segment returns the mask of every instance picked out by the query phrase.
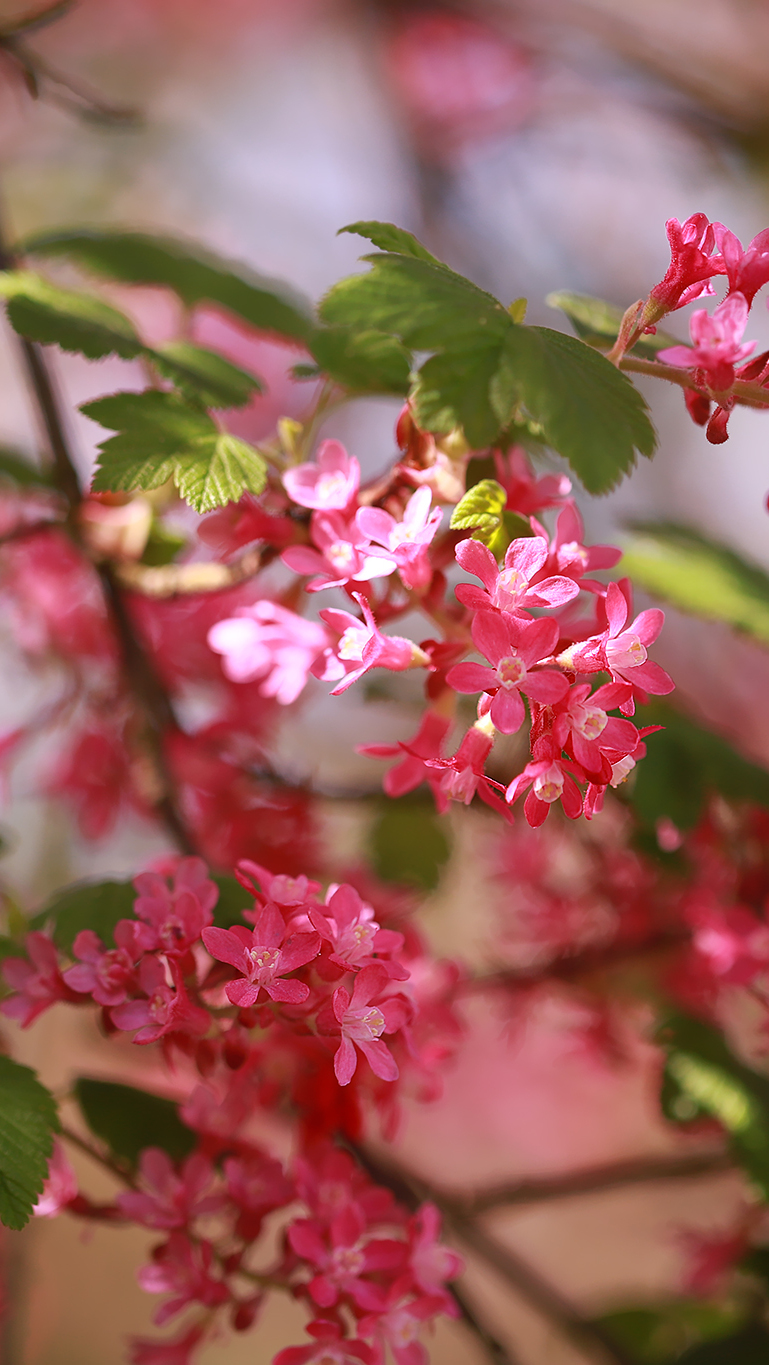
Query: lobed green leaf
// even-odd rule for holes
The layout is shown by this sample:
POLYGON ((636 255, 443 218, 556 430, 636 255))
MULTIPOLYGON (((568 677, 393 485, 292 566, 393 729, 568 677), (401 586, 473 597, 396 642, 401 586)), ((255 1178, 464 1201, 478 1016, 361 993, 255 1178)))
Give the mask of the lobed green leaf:
POLYGON ((769 643, 769 576, 764 570, 742 558, 731 548, 709 539, 693 529, 673 523, 635 523, 633 536, 625 548, 623 568, 637 583, 654 595, 691 614, 723 622, 754 637, 763 643, 769 643))
POLYGON ((114 947, 114 930, 119 920, 133 917, 136 893, 130 882, 108 881, 101 882, 82 882, 71 885, 55 896, 48 905, 30 921, 30 928, 48 930, 56 945, 62 952, 71 953, 75 938, 82 930, 92 930, 108 948, 114 947))
POLYGON ((6 300, 9 320, 17 333, 43 344, 56 344, 66 351, 81 353, 93 360, 115 354, 124 359, 132 359, 143 352, 142 344, 131 321, 122 313, 95 296, 79 291, 63 289, 40 276, 27 271, 9 271, 0 273, 0 297, 6 300))
POLYGON ((507 499, 507 492, 495 479, 481 479, 468 490, 453 510, 450 521, 450 529, 472 529, 478 533, 475 537, 487 543, 500 528, 507 499))
POLYGON ((405 396, 409 390, 411 362, 409 352, 396 338, 383 332, 374 330, 359 331, 339 326, 315 330, 309 344, 311 351, 323 372, 353 392, 397 394, 405 396))
MULTIPOLYGON (((623 310, 603 300, 591 296, 565 291, 558 291, 547 295, 546 302, 549 306, 560 310, 566 314, 581 340, 600 350, 610 350, 617 338, 623 317, 623 310)), ((675 345, 681 345, 680 340, 658 329, 656 333, 643 336, 632 349, 631 353, 653 360, 660 350, 675 345)))
POLYGON ((443 265, 413 234, 391 223, 370 221, 355 222, 340 229, 337 235, 348 233, 363 237, 384 252, 395 253, 427 261, 435 265, 443 265))
POLYGON ((195 1150, 198 1138, 179 1118, 178 1105, 170 1099, 127 1085, 79 1076, 73 1087, 76 1101, 91 1132, 105 1143, 112 1155, 135 1169, 141 1152, 148 1147, 160 1147, 177 1162, 195 1150))
POLYGON ((39 1081, 34 1071, 4 1056, 0 1056, 0 1223, 18 1231, 27 1223, 42 1192, 53 1147, 54 1136, 59 1127, 56 1104, 52 1095, 39 1081))

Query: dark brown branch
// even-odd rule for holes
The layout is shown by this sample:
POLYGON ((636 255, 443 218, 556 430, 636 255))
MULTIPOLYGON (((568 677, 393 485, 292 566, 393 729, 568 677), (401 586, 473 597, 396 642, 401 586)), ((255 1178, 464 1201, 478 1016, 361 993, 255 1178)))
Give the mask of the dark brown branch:
POLYGON ((621 941, 550 959, 533 967, 519 968, 503 968, 471 978, 458 988, 467 993, 489 990, 506 990, 526 987, 553 980, 568 981, 609 969, 629 960, 636 961, 640 958, 654 955, 681 946, 690 938, 690 932, 684 928, 657 933, 645 939, 621 941))
POLYGON ((525 1179, 509 1184, 493 1186, 463 1198, 453 1198, 467 1216, 476 1216, 493 1208, 545 1202, 639 1184, 690 1179, 735 1170, 735 1160, 726 1152, 693 1154, 685 1157, 644 1158, 606 1164, 560 1175, 525 1179))
POLYGON ((509 1348, 498 1339, 478 1316, 464 1289, 453 1283, 450 1291, 459 1310, 460 1318, 474 1335, 483 1347, 492 1365, 519 1365, 518 1361, 509 1348))

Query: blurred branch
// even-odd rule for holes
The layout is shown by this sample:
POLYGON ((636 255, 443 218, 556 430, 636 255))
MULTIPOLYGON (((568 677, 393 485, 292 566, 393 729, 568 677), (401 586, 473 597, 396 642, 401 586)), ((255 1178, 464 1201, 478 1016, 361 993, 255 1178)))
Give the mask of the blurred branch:
POLYGON ((113 571, 117 582, 123 587, 152 598, 164 599, 178 596, 219 592, 237 585, 255 576, 273 554, 263 548, 251 548, 229 564, 214 562, 183 564, 172 564, 156 567, 125 561, 115 565, 113 571))
POLYGON ((18 71, 27 90, 33 99, 47 100, 89 121, 112 126, 130 127, 138 126, 141 121, 139 113, 134 109, 109 103, 87 85, 70 77, 32 51, 24 41, 25 37, 59 20, 73 9, 77 0, 62 1, 0 28, 0 50, 18 71))
POLYGON ((623 963, 664 952, 687 943, 691 932, 682 928, 658 933, 646 939, 611 943, 603 947, 591 947, 583 951, 549 959, 535 966, 522 968, 504 967, 460 982, 457 989, 466 993, 488 990, 511 990, 528 987, 550 981, 569 981, 614 967, 623 963))

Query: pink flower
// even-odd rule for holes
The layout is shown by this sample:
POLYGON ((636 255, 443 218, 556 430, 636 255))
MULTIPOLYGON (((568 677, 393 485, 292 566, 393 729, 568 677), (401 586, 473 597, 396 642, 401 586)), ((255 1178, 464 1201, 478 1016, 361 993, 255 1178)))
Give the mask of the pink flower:
POLYGON ((373 667, 383 667, 395 671, 402 671, 414 667, 429 666, 429 658, 419 647, 405 637, 387 636, 380 632, 370 607, 363 597, 356 593, 354 597, 363 612, 364 622, 346 612, 330 609, 321 612, 321 617, 339 636, 338 645, 324 660, 324 672, 319 669, 316 675, 331 680, 338 676, 342 680, 331 690, 331 695, 339 695, 373 667))
POLYGON ((310 1295, 321 1308, 332 1308, 338 1301, 340 1294, 348 1294, 360 1308, 376 1310, 384 1305, 382 1289, 376 1284, 363 1278, 367 1273, 398 1270, 404 1263, 407 1248, 403 1242, 392 1239, 371 1239, 366 1237, 367 1220, 363 1211, 357 1203, 351 1202, 334 1216, 327 1229, 315 1220, 299 1218, 289 1225, 287 1235, 292 1250, 317 1270, 307 1287, 310 1295))
POLYGON ((668 312, 675 310, 703 295, 714 293, 709 282, 714 275, 725 274, 726 268, 723 259, 717 252, 715 230, 704 213, 695 213, 682 224, 673 218, 665 224, 671 251, 671 262, 662 281, 651 290, 649 302, 653 307, 652 323, 668 312))
POLYGON ((484 585, 484 590, 472 584, 459 584, 455 590, 457 598, 465 605, 473 609, 495 608, 508 613, 519 613, 538 608, 562 606, 578 594, 580 587, 570 578, 559 576, 547 578, 535 584, 531 583, 548 559, 549 549, 547 539, 541 536, 513 540, 507 550, 502 571, 489 548, 470 538, 460 541, 455 550, 456 560, 464 570, 478 576, 484 585))
POLYGON ((467 731, 456 753, 448 759, 424 759, 426 765, 440 772, 441 791, 449 798, 470 805, 476 793, 484 803, 503 814, 506 818, 510 818, 508 810, 496 793, 495 786, 485 775, 484 766, 493 746, 494 740, 487 727, 488 722, 482 719, 467 731))
POLYGON ((632 695, 626 683, 612 683, 599 687, 591 696, 591 687, 588 683, 573 686, 557 708, 553 726, 553 738, 561 748, 569 747, 572 755, 581 768, 595 780, 607 782, 612 781, 612 762, 618 762, 618 757, 632 754, 639 745, 639 732, 631 722, 609 717, 606 712, 626 701, 632 695))
POLYGON ((148 956, 143 959, 139 971, 139 983, 147 998, 131 1000, 112 1008, 110 1014, 111 1020, 119 1030, 138 1029, 133 1041, 138 1044, 149 1044, 170 1033, 177 1032, 193 1036, 202 1036, 209 1030, 210 1015, 191 1001, 184 987, 177 960, 172 958, 169 965, 176 989, 168 985, 163 964, 157 957, 148 956))
POLYGON ((318 955, 321 943, 317 933, 301 933, 287 938, 286 923, 277 907, 268 903, 257 917, 254 929, 250 930, 244 926, 236 926, 231 930, 209 928, 202 931, 203 942, 212 956, 235 967, 241 975, 241 979, 227 983, 226 990, 227 998, 236 1006, 246 1008, 256 1003, 263 989, 273 1001, 300 1004, 309 997, 309 987, 303 982, 283 979, 287 974, 308 963, 318 955))
POLYGON ((403 1281, 393 1284, 387 1299, 387 1307, 375 1315, 366 1316, 360 1320, 359 1329, 366 1337, 378 1337, 389 1346, 396 1365, 430 1365, 428 1352, 418 1339, 425 1323, 443 1309, 442 1301, 434 1296, 423 1295, 412 1299, 407 1297, 403 1281))
POLYGON ((161 1326, 192 1302, 211 1309, 228 1300, 229 1294, 225 1283, 212 1277, 213 1249, 207 1241, 193 1242, 183 1232, 174 1231, 166 1242, 153 1251, 153 1263, 140 1269, 137 1276, 140 1286, 148 1293, 170 1293, 173 1297, 156 1312, 154 1321, 161 1326))
POLYGON ((229 1157, 222 1163, 229 1197, 238 1209, 237 1234, 247 1240, 252 1241, 259 1234, 264 1217, 269 1212, 287 1205, 295 1198, 295 1189, 292 1181, 287 1178, 280 1162, 258 1153, 244 1157, 229 1157))
POLYGON ((404 584, 409 588, 417 590, 425 588, 431 581, 432 571, 427 554, 427 547, 433 540, 442 520, 442 513, 439 507, 431 511, 432 497, 429 487, 421 487, 413 494, 407 503, 402 520, 398 521, 382 509, 365 507, 358 510, 355 520, 360 531, 367 539, 381 545, 397 566, 404 584))
POLYGON ((565 475, 547 475, 540 479, 535 477, 525 451, 516 445, 505 454, 494 450, 494 461, 497 480, 507 492, 506 508, 525 518, 551 507, 561 506, 571 493, 572 483, 565 475))
POLYGON ((531 760, 520 774, 510 783, 505 796, 506 801, 512 805, 525 789, 531 787, 524 803, 524 816, 534 829, 543 823, 554 803, 561 800, 565 814, 575 820, 582 812, 583 798, 574 780, 574 776, 583 781, 585 776, 575 764, 563 758, 560 748, 551 735, 546 734, 535 742, 531 760))
POLYGON ((675 346, 659 351, 658 358, 674 366, 703 371, 704 381, 712 392, 722 393, 730 389, 735 382, 735 366, 745 360, 755 348, 755 342, 741 343, 748 317, 748 304, 742 293, 730 293, 710 316, 706 309, 696 310, 690 318, 690 330, 693 347, 675 346))
POLYGON ((59 969, 58 954, 55 945, 47 935, 37 931, 32 931, 26 935, 25 946, 30 962, 22 958, 10 957, 2 965, 3 976, 14 994, 0 1004, 0 1011, 8 1017, 18 1020, 22 1027, 26 1027, 42 1012, 58 1001, 78 1002, 78 996, 65 982, 59 969))
POLYGON ((722 256, 729 283, 729 293, 741 293, 750 307, 758 290, 769 281, 769 229, 764 230, 755 236, 744 251, 741 243, 734 233, 720 223, 714 223, 715 237, 722 256))
MULTIPOLYGON (((619 548, 607 545, 585 546, 584 541, 584 524, 580 513, 574 502, 568 502, 557 519, 556 530, 547 560, 531 582, 534 589, 541 577, 555 573, 577 581, 580 587, 593 592, 605 592, 604 585, 584 578, 584 574, 614 567, 623 555, 619 548)), ((544 528, 532 519, 533 528, 544 535, 544 528)))
POLYGON ((441 759, 443 744, 452 726, 451 720, 428 709, 423 717, 416 735, 410 741, 391 745, 367 745, 358 747, 358 752, 373 758, 398 758, 402 760, 391 767, 383 779, 383 788, 387 795, 394 798, 413 790, 425 780, 431 786, 438 810, 444 812, 448 805, 448 800, 441 790, 441 774, 424 760, 441 759))
POLYGON ((355 522, 347 519, 339 512, 322 513, 314 512, 311 520, 310 535, 315 549, 305 545, 291 546, 283 552, 281 559, 294 572, 301 575, 320 575, 307 584, 307 592, 314 592, 333 587, 342 587, 351 581, 362 582, 392 574, 396 567, 395 561, 380 551, 372 553, 368 541, 355 522))
POLYGON ((426 1294, 440 1296, 444 1301, 445 1311, 455 1312, 455 1304, 444 1288, 444 1284, 462 1274, 465 1262, 460 1255, 439 1242, 441 1220, 439 1210, 432 1204, 424 1204, 411 1220, 409 1266, 416 1285, 426 1294))
POLYGON ((235 616, 218 621, 208 632, 207 641, 213 651, 223 656, 223 671, 234 682, 247 682, 260 678, 264 679, 259 690, 263 696, 275 697, 281 705, 291 704, 302 693, 312 668, 328 644, 328 634, 322 626, 307 620, 275 602, 263 598, 250 606, 237 608, 235 616))
POLYGON ((293 877, 282 874, 274 874, 250 859, 240 859, 235 868, 235 875, 239 882, 252 894, 256 894, 258 882, 267 898, 283 908, 292 909, 306 905, 320 890, 320 883, 309 879, 303 875, 293 877))
POLYGON ((129 1344, 129 1357, 130 1365, 189 1365, 192 1353, 201 1341, 204 1331, 204 1324, 197 1324, 178 1337, 162 1341, 155 1341, 133 1337, 129 1344))
POLYGON ((315 462, 309 462, 289 469, 282 475, 282 482, 293 501, 304 507, 315 509, 343 511, 354 501, 360 482, 360 465, 355 457, 350 457, 342 444, 335 440, 326 440, 319 446, 315 462))
MULTIPOLYGON (((638 615, 629 627, 625 629, 630 610, 628 599, 620 584, 611 583, 606 591, 605 608, 608 628, 601 634, 575 644, 558 656, 558 662, 567 669, 587 673, 604 670, 609 672, 615 682, 628 682, 636 699, 645 701, 645 694, 664 695, 673 690, 674 682, 662 668, 647 657, 647 647, 657 639, 664 623, 664 613, 658 609, 648 609, 638 615)), ((620 705, 623 714, 633 714, 633 699, 620 705)))
POLYGON ((96 934, 90 930, 81 931, 74 940, 73 954, 80 962, 63 973, 63 978, 70 988, 79 993, 90 994, 97 1003, 103 1006, 116 1006, 125 1001, 128 995, 138 989, 136 966, 145 949, 154 946, 154 934, 148 932, 146 944, 142 942, 142 932, 146 927, 128 919, 119 922, 114 931, 116 949, 107 950, 96 934))
POLYGON ((492 668, 470 662, 458 664, 449 670, 446 680, 449 686, 463 693, 487 692, 491 695, 490 716, 494 726, 503 733, 516 733, 525 719, 525 709, 520 693, 524 692, 540 704, 551 705, 561 700, 568 690, 568 681, 560 674, 548 669, 537 673, 531 671, 541 660, 551 654, 558 640, 558 624, 548 617, 530 621, 518 619, 504 612, 478 611, 472 623, 472 635, 477 648, 491 662, 492 668))
POLYGON ((78 1184, 76 1175, 67 1157, 61 1142, 57 1139, 54 1143, 54 1147, 42 1193, 34 1207, 33 1214, 37 1217, 55 1217, 78 1196, 78 1184))
POLYGON ((184 1163, 179 1174, 167 1153, 159 1148, 147 1148, 141 1154, 139 1171, 142 1182, 149 1192, 129 1190, 118 1195, 117 1204, 125 1216, 135 1222, 153 1229, 171 1230, 185 1227, 196 1218, 219 1209, 223 1203, 221 1195, 206 1194, 213 1182, 214 1171, 210 1161, 199 1153, 192 1154, 184 1163))
POLYGON ((171 955, 182 955, 200 938, 203 928, 213 922, 212 912, 219 895, 218 887, 208 876, 208 869, 201 858, 189 857, 178 860, 169 887, 169 880, 155 872, 142 873, 134 879, 133 884, 138 894, 134 907, 137 917, 145 922, 155 934, 155 942, 149 945, 171 955))
POLYGON ((311 1345, 284 1348, 274 1357, 272 1365, 362 1365, 374 1365, 374 1356, 370 1347, 360 1340, 342 1337, 342 1330, 336 1322, 318 1320, 308 1325, 306 1331, 316 1339, 311 1345))
MULTIPOLYGON (((330 961, 348 970, 359 970, 375 962, 375 955, 388 956, 402 948, 404 940, 400 933, 381 928, 375 919, 373 908, 362 901, 357 891, 350 885, 332 885, 329 889, 326 908, 314 907, 309 910, 310 921, 321 937, 331 945, 330 961)), ((388 976, 406 980, 409 972, 399 964, 387 962, 388 976)))
POLYGON ((393 1032, 403 1025, 403 1007, 400 1001, 392 998, 373 1004, 389 981, 389 974, 383 965, 377 964, 364 967, 356 977, 352 997, 344 987, 340 987, 334 992, 332 1004, 333 1017, 329 1017, 328 1010, 320 1012, 319 1024, 323 1029, 341 1033, 341 1041, 334 1059, 334 1069, 339 1085, 349 1085, 357 1066, 356 1045, 366 1058, 374 1074, 384 1081, 395 1081, 399 1074, 397 1065, 388 1048, 381 1040, 383 1032, 393 1032))

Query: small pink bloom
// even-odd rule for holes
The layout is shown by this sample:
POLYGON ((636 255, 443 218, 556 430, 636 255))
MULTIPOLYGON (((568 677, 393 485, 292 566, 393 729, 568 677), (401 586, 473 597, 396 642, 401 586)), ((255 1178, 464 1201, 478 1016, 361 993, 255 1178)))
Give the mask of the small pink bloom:
POLYGON ((42 1193, 34 1207, 33 1214, 37 1217, 55 1217, 74 1200, 78 1193, 77 1178, 60 1141, 55 1140, 47 1176, 42 1193))
POLYGON ((568 690, 568 681, 553 670, 532 671, 541 660, 551 654, 558 640, 558 624, 551 618, 540 618, 533 621, 518 619, 505 612, 477 611, 472 624, 472 634, 475 645, 491 663, 491 668, 472 663, 460 663, 448 671, 446 681, 449 686, 463 693, 487 692, 492 696, 490 716, 494 726, 503 733, 515 733, 523 723, 525 712, 521 691, 542 704, 551 705, 561 700, 568 690))
POLYGON ((524 814, 529 824, 535 829, 544 822, 553 804, 560 800, 566 815, 574 820, 582 813, 583 797, 573 778, 585 781, 585 776, 575 764, 563 758, 560 748, 551 735, 545 734, 535 742, 531 761, 527 764, 522 773, 511 782, 506 792, 505 800, 512 805, 526 788, 531 788, 524 803, 524 814))
POLYGON ((158 1148, 147 1148, 141 1154, 139 1172, 144 1190, 130 1190, 117 1195, 117 1203, 123 1214, 132 1221, 153 1229, 171 1230, 185 1227, 196 1218, 218 1210, 222 1205, 222 1196, 209 1193, 214 1180, 214 1170, 209 1160, 197 1152, 186 1159, 179 1174, 167 1153, 158 1148))
POLYGON ((494 451, 494 461, 497 480, 507 492, 506 508, 524 517, 529 517, 550 507, 561 506, 571 493, 572 483, 565 475, 546 475, 538 480, 535 476, 526 454, 522 447, 514 446, 505 454, 499 451, 494 451))
POLYGON ((256 1152, 245 1157, 230 1157, 225 1159, 223 1166, 228 1196, 238 1211, 237 1234, 250 1242, 259 1234, 265 1215, 292 1202, 296 1195, 294 1183, 286 1177, 280 1162, 256 1152))
POLYGON ((394 798, 413 790, 425 780, 430 785, 439 810, 443 812, 447 809, 448 801, 441 789, 441 774, 424 760, 442 758, 443 744, 452 726, 452 721, 428 709, 423 717, 416 735, 410 741, 392 745, 367 745, 358 747, 358 752, 373 758, 397 758, 401 761, 393 765, 383 778, 383 788, 387 795, 394 798))
POLYGON ((769 281, 769 229, 764 230, 755 236, 745 250, 736 235, 720 223, 714 223, 714 229, 716 240, 720 249, 729 283, 729 292, 742 294, 750 307, 758 290, 769 281))
POLYGON ((547 539, 541 535, 514 540, 506 551, 504 566, 501 571, 491 551, 480 542, 470 538, 460 541, 455 550, 456 560, 464 570, 479 576, 484 586, 482 590, 473 584, 459 584, 455 590, 457 598, 465 605, 475 610, 494 608, 511 614, 525 612, 532 609, 561 606, 577 596, 580 587, 570 578, 557 576, 533 583, 548 558, 549 550, 547 539))
POLYGON ((562 749, 568 747, 574 759, 594 781, 610 782, 612 778, 612 764, 635 751, 639 743, 639 732, 630 721, 610 718, 606 712, 626 701, 632 695, 627 683, 606 684, 591 695, 590 683, 573 686, 566 697, 558 704, 553 725, 553 736, 562 749))
POLYGON ((138 989, 137 964, 145 949, 155 947, 155 935, 149 931, 146 941, 142 941, 142 932, 146 927, 128 919, 119 922, 114 931, 116 949, 107 950, 96 934, 89 930, 81 931, 74 940, 73 954, 79 963, 63 972, 63 978, 70 988, 79 993, 90 994, 97 1003, 103 1006, 115 1006, 124 1002, 128 996, 138 989))
POLYGON ((308 1325, 306 1331, 316 1339, 311 1345, 284 1348, 274 1357, 272 1365, 374 1365, 374 1354, 371 1348, 357 1338, 351 1339, 342 1336, 342 1330, 336 1322, 318 1320, 308 1325))
POLYGON ((401 521, 396 521, 389 513, 377 508, 360 508, 356 515, 356 525, 365 537, 383 547, 399 569, 402 580, 407 587, 418 590, 427 587, 432 577, 432 571, 427 554, 427 548, 434 538, 441 524, 442 513, 439 507, 431 511, 432 497, 429 487, 422 487, 414 493, 407 504, 401 521))
POLYGON ((210 1308, 218 1306, 229 1298, 229 1292, 225 1284, 211 1275, 214 1257, 211 1245, 207 1241, 193 1242, 183 1232, 173 1231, 166 1243, 153 1251, 153 1262, 139 1270, 137 1277, 140 1285, 148 1293, 169 1293, 173 1297, 157 1311, 154 1320, 158 1325, 162 1325, 190 1304, 195 1303, 210 1308))
POLYGON ((748 305, 742 293, 730 293, 711 315, 704 309, 695 311, 689 322, 693 347, 679 346, 669 347, 657 353, 659 359, 672 365, 694 370, 702 370, 707 387, 716 393, 723 393, 731 388, 735 380, 735 367, 745 360, 755 348, 755 342, 741 343, 748 318, 748 305))
POLYGON ((395 671, 401 671, 417 666, 427 666, 429 659, 418 646, 404 637, 387 636, 380 632, 370 606, 360 594, 353 594, 364 615, 364 621, 336 609, 321 611, 321 618, 340 635, 335 651, 325 659, 324 672, 316 674, 330 680, 337 676, 341 678, 330 694, 338 696, 373 667, 382 667, 395 671))
POLYGON ((485 775, 484 766, 493 746, 493 738, 482 723, 473 726, 467 731, 456 753, 448 759, 424 759, 425 764, 440 773, 440 790, 450 799, 469 805, 477 794, 483 802, 510 819, 509 811, 496 793, 495 786, 485 775))
MULTIPOLYGON (((627 596, 620 584, 610 583, 604 603, 608 628, 601 634, 580 642, 558 655, 558 662, 567 669, 585 673, 607 670, 615 682, 625 682, 631 685, 634 699, 645 701, 646 694, 665 695, 674 689, 674 682, 662 668, 647 657, 647 647, 657 639, 664 623, 664 613, 658 609, 649 609, 640 613, 628 628, 627 620, 630 613, 629 586, 625 580, 627 596)), ((619 706, 624 714, 633 714, 633 698, 619 706)))
POLYGON ((155 934, 155 942, 148 946, 159 948, 167 954, 182 955, 199 939, 203 928, 212 923, 212 912, 219 895, 218 887, 208 876, 207 866, 201 858, 187 857, 178 860, 171 877, 167 879, 156 872, 142 873, 134 879, 133 884, 138 894, 134 907, 137 917, 145 922, 155 934))
POLYGON ((204 1329, 203 1324, 197 1324, 174 1339, 156 1341, 139 1338, 132 1338, 129 1343, 129 1357, 130 1365, 190 1365, 191 1356, 203 1337, 204 1329))
POLYGON ((207 1011, 193 1004, 186 992, 176 959, 171 959, 170 968, 176 987, 168 986, 164 966, 157 957, 147 955, 139 967, 139 983, 147 998, 130 1000, 111 1009, 110 1018, 117 1028, 123 1030, 137 1029, 133 1041, 138 1044, 149 1044, 170 1033, 177 1032, 193 1036, 202 1036, 209 1030, 210 1017, 207 1011))
POLYGON ((274 874, 250 859, 240 859, 235 868, 235 875, 239 882, 253 894, 257 893, 257 882, 267 898, 283 908, 294 909, 305 905, 313 899, 321 889, 320 883, 309 879, 303 875, 293 877, 282 874, 274 874))
POLYGON ((649 300, 658 306, 655 310, 657 317, 681 307, 700 296, 713 293, 711 278, 726 273, 726 265, 717 250, 715 230, 704 213, 695 213, 682 224, 676 219, 667 220, 666 228, 671 251, 671 262, 662 281, 652 289, 649 300))
MULTIPOLYGON (((597 545, 585 546, 584 541, 584 523, 578 508, 570 500, 559 514, 548 558, 532 581, 533 589, 544 578, 554 574, 564 575, 578 583, 580 588, 593 592, 605 592, 604 584, 584 578, 585 574, 614 567, 622 557, 621 549, 608 545, 597 545)), ((532 519, 533 529, 544 535, 544 528, 532 519)))
POLYGON ((411 1220, 410 1236, 411 1242, 409 1266, 416 1285, 426 1294, 443 1296, 448 1311, 454 1310, 454 1303, 444 1289, 445 1283, 458 1277, 465 1270, 463 1257, 439 1242, 441 1220, 439 1210, 433 1204, 424 1204, 411 1220))
POLYGON ((384 966, 377 964, 363 968, 356 977, 352 997, 344 987, 337 988, 333 997, 333 1015, 341 1035, 341 1041, 334 1060, 335 1073, 340 1085, 349 1085, 357 1066, 356 1045, 365 1056, 375 1075, 386 1081, 395 1081, 399 1074, 397 1065, 388 1048, 381 1040, 381 1035, 401 1026, 401 1008, 399 1002, 392 999, 378 1000, 390 979, 384 966))
POLYGON ((314 548, 304 545, 292 546, 283 552, 282 561, 298 575, 320 575, 307 584, 307 592, 314 592, 333 587, 341 587, 351 582, 362 582, 392 574, 396 568, 395 561, 379 550, 374 553, 367 539, 360 530, 354 520, 349 520, 339 512, 326 513, 314 512, 311 519, 310 535, 314 548))
POLYGON ((343 511, 354 501, 360 482, 360 465, 355 457, 350 457, 342 444, 335 440, 325 440, 318 448, 316 461, 299 465, 287 470, 282 477, 283 484, 293 501, 304 507, 315 509, 343 511))
POLYGON ((277 907, 268 903, 256 918, 254 930, 250 930, 244 926, 236 926, 231 930, 209 928, 202 931, 203 942, 212 956, 235 967, 241 975, 241 979, 227 983, 226 990, 227 998, 236 1006, 246 1008, 256 1003, 263 989, 273 1001, 295 1004, 303 1003, 309 997, 309 988, 304 982, 283 979, 286 975, 314 959, 321 948, 318 933, 300 933, 288 938, 284 919, 277 907))
MULTIPOLYGON (((382 929, 375 919, 373 908, 362 901, 357 891, 350 885, 332 886, 329 890, 326 907, 312 907, 309 912, 310 921, 321 937, 331 945, 330 961, 349 970, 359 970, 374 963, 377 956, 388 957, 403 946, 403 935, 395 931, 382 929)), ((387 961, 388 976, 406 979, 409 972, 399 964, 387 961)))
POLYGON ((405 1261, 406 1247, 403 1242, 390 1239, 372 1239, 367 1236, 367 1219, 361 1207, 353 1202, 348 1204, 333 1217, 327 1228, 312 1219, 299 1219, 290 1224, 287 1233, 291 1249, 317 1271, 307 1286, 310 1296, 321 1308, 332 1308, 338 1301, 340 1294, 349 1294, 360 1308, 377 1310, 384 1305, 384 1295, 378 1284, 364 1278, 369 1272, 398 1271, 405 1261))
POLYGON ((227 677, 236 682, 246 682, 262 678, 261 695, 275 697, 281 705, 292 704, 303 690, 313 666, 329 643, 328 633, 321 625, 307 620, 275 602, 263 598, 250 606, 237 608, 235 616, 221 620, 208 631, 208 646, 223 657, 223 669, 227 677))
POLYGON ((8 1017, 18 1020, 22 1027, 26 1027, 42 1012, 58 1001, 80 1002, 76 993, 68 986, 60 972, 56 947, 48 936, 38 931, 32 931, 25 938, 25 948, 29 959, 10 957, 2 963, 2 972, 6 982, 14 994, 0 1004, 0 1011, 8 1017))

